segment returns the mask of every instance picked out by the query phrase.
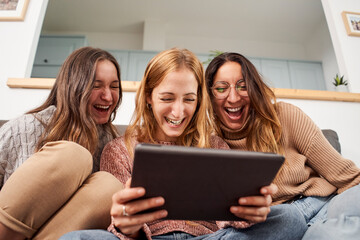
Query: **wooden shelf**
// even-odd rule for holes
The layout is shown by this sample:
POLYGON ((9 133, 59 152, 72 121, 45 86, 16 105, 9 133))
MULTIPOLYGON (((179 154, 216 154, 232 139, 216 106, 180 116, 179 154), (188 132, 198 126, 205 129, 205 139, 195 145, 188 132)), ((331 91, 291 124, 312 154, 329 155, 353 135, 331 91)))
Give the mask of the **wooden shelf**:
MULTIPOLYGON (((7 86, 11 88, 20 88, 39 89, 51 89, 56 79, 52 78, 9 78, 7 82, 7 86)), ((124 92, 136 92, 137 89, 140 83, 141 82, 125 81, 121 81, 122 88, 124 92)))
MULTIPOLYGON (((283 89, 275 88, 274 91, 277 98, 288 99, 298 99, 313 100, 332 101, 355 102, 360 102, 360 93, 337 92, 331 91, 308 90, 296 89, 283 89)), ((41 89, 51 89, 56 79, 50 78, 8 78, 7 85, 11 88, 18 88, 41 89)), ((121 82, 124 93, 125 92, 136 92, 140 82, 126 81, 121 82)))

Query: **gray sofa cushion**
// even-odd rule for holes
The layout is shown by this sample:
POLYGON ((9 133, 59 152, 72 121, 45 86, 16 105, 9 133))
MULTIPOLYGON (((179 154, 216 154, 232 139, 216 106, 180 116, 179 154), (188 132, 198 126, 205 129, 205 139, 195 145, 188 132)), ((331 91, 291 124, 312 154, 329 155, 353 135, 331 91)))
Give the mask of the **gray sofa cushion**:
POLYGON ((333 147, 340 153, 341 153, 341 146, 339 140, 338 135, 334 130, 330 129, 323 129, 322 131, 324 135, 333 147))

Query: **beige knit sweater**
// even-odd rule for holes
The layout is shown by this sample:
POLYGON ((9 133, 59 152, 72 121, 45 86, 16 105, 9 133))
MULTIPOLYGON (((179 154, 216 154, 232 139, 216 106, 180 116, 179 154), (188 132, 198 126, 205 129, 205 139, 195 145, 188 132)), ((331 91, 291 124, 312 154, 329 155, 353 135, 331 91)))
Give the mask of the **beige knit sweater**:
MULTIPOLYGON (((360 169, 351 161, 342 157, 330 144, 324 136, 321 131, 309 117, 297 107, 287 103, 277 102, 278 110, 278 116, 282 126, 282 134, 281 143, 285 152, 285 165, 280 173, 274 181, 279 188, 278 193, 273 196, 274 204, 276 204, 290 200, 298 195, 311 196, 327 196, 333 193, 340 193, 351 187, 360 183, 360 169)), ((242 131, 238 132, 234 132, 221 126, 226 141, 232 149, 246 150, 246 137, 242 131)))

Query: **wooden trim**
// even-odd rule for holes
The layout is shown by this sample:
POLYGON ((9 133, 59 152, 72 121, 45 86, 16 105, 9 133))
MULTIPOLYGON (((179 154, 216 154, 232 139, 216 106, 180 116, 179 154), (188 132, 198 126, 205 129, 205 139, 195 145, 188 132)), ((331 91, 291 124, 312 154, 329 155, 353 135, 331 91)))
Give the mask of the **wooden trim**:
MULTIPOLYGON (((277 98, 288 99, 297 99, 312 100, 333 101, 356 102, 360 102, 360 93, 337 92, 331 91, 308 90, 296 89, 287 89, 273 88, 274 91, 277 98)), ((7 85, 11 88, 19 88, 42 89, 51 89, 56 79, 48 78, 8 78, 7 85)), ((122 87, 124 92, 136 92, 136 91, 140 84, 140 82, 130 81, 122 81, 122 87)))
MULTIPOLYGON (((9 78, 7 82, 7 86, 11 88, 20 88, 39 89, 51 89, 56 79, 52 78, 9 78)), ((140 83, 141 82, 129 81, 121 81, 122 88, 124 92, 136 92, 137 89, 140 83)))
POLYGON ((334 101, 355 102, 360 102, 360 93, 339 92, 333 91, 308 90, 298 89, 282 89, 276 88, 278 89, 273 89, 277 98, 294 99, 318 100, 329 101, 334 101))
POLYGON ((0 15, 0 21, 24 21, 28 6, 29 2, 29 0, 21 0, 19 1, 18 2, 17 9, 13 11, 5 10, 1 10, 5 13, 0 15), (10 13, 8 16, 7 13, 10 13), (22 7, 21 9, 19 8, 22 7))

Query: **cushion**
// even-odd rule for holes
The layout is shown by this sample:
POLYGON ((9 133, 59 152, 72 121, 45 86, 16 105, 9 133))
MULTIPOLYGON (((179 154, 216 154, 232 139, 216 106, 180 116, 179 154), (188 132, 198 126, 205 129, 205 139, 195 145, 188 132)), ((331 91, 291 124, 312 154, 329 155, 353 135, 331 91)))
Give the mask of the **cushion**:
POLYGON ((328 129, 322 129, 322 131, 324 135, 332 146, 340 153, 341 153, 341 146, 339 140, 338 135, 334 130, 328 129))

